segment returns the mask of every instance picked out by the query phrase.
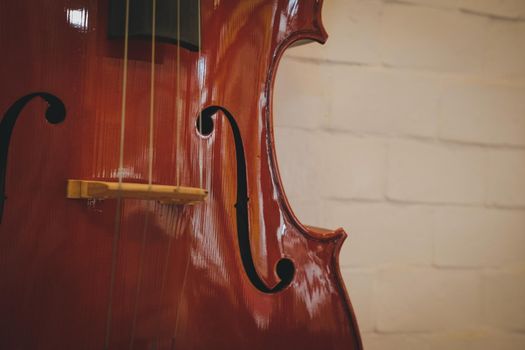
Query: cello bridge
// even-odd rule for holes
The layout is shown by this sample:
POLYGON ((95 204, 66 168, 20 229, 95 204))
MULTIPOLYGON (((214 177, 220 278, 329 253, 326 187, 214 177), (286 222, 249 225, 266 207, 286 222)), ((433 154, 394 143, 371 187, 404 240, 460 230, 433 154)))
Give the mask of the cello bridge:
POLYGON ((204 201, 208 195, 208 191, 202 188, 162 185, 154 185, 134 183, 112 182, 70 179, 67 183, 67 198, 72 199, 86 199, 90 200, 97 199, 115 199, 120 198, 158 201, 166 204, 189 205, 193 205, 204 201))

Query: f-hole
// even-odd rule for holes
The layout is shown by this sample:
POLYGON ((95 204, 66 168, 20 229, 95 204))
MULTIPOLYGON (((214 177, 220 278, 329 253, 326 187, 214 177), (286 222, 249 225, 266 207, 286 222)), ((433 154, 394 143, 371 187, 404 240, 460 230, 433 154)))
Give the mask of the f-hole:
POLYGON ((47 102, 48 106, 45 113, 45 117, 48 122, 52 124, 58 124, 65 120, 66 112, 64 103, 57 97, 49 93, 41 92, 37 92, 26 95, 15 102, 5 113, 0 123, 0 222, 1 224, 5 202, 7 199, 5 191, 5 186, 7 167, 7 159, 10 140, 14 127, 19 116, 24 107, 33 99, 36 97, 40 97, 47 102))
POLYGON ((241 259, 246 273, 252 284, 260 291, 266 293, 276 293, 287 287, 291 282, 295 274, 295 267, 292 261, 287 258, 281 258, 277 263, 275 268, 276 273, 280 280, 275 286, 271 288, 266 285, 258 275, 253 259, 250 243, 250 235, 249 224, 247 183, 246 162, 242 139, 239 128, 234 117, 227 109, 219 106, 211 106, 204 109, 201 113, 200 119, 202 123, 202 129, 198 119, 196 126, 198 130, 203 130, 199 133, 204 136, 210 134, 213 130, 213 121, 212 117, 220 111, 226 118, 230 124, 232 133, 234 138, 237 169, 237 198, 235 206, 236 213, 237 233, 241 259))

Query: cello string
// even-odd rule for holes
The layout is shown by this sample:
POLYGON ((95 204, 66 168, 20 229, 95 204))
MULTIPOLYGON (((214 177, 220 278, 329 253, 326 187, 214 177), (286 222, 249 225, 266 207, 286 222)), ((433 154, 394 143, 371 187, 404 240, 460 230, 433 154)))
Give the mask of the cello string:
MULTIPOLYGON (((157 7, 156 0, 152 0, 151 52, 150 77, 150 97, 149 120, 149 137, 148 160, 148 188, 151 192, 152 184, 154 147, 154 115, 155 93, 155 70, 156 48, 156 17, 157 7)), ((134 341, 140 295, 143 273, 143 269, 147 232, 150 212, 148 207, 145 213, 145 218, 141 242, 141 247, 139 259, 139 265, 137 275, 137 285, 133 310, 133 315, 129 349, 132 350, 134 345, 134 341)))
MULTIPOLYGON (((171 250, 173 239, 173 235, 169 235, 168 240, 167 248, 166 251, 166 255, 164 261, 161 280, 160 296, 159 299, 162 306, 164 296, 165 294, 165 289, 167 276, 167 272, 169 267, 169 261, 171 250)), ((178 219, 181 215, 177 214, 175 216, 175 232, 177 229, 177 225, 178 219)), ((160 330, 161 328, 161 319, 159 318, 158 326, 160 330)), ((160 342, 159 341, 158 335, 156 338, 156 343, 160 342)))
MULTIPOLYGON (((119 148, 118 183, 119 189, 121 188, 123 180, 124 170, 124 158, 125 132, 126 112, 127 90, 128 62, 129 25, 129 13, 130 1, 126 0, 125 5, 124 47, 122 88, 121 111, 120 141, 119 148)), ((122 207, 122 200, 120 195, 117 200, 112 248, 112 256, 110 276, 110 281, 108 301, 108 307, 106 319, 106 331, 104 345, 104 349, 108 350, 109 346, 111 330, 112 308, 116 272, 118 245, 120 234, 120 219, 122 207)))
MULTIPOLYGON (((175 151, 176 157, 175 164, 176 162, 176 186, 179 187, 181 183, 180 178, 180 167, 179 165, 181 156, 180 141, 181 117, 181 111, 180 82, 180 48, 181 36, 180 38, 181 29, 180 0, 177 0, 177 15, 176 19, 177 23, 177 37, 176 60, 176 90, 175 94, 176 108, 175 122, 176 128, 175 132, 176 138, 176 147, 175 151)), ((167 274, 172 243, 174 237, 170 234, 168 241, 167 249, 161 281, 160 299, 162 300, 166 286, 167 274)), ((178 223, 179 219, 176 219, 175 232, 177 232, 179 227, 178 223)), ((158 336, 155 341, 158 345, 158 336)), ((176 215, 179 217, 180 213, 176 215)))
POLYGON ((145 252, 146 241, 147 233, 147 229, 149 221, 149 211, 146 211, 145 216, 144 228, 141 239, 141 247, 139 259, 139 265, 137 275, 137 286, 135 296, 133 311, 133 315, 131 331, 129 349, 132 350, 134 345, 134 341, 138 311, 138 304, 140 297, 141 288, 143 273, 143 264, 145 252))
MULTIPOLYGON (((203 135, 202 116, 202 86, 204 78, 203 73, 201 70, 202 48, 201 27, 201 0, 197 0, 198 12, 198 52, 197 71, 198 77, 199 99, 198 105, 199 113, 199 131, 200 135, 203 135)), ((200 139, 198 145, 199 171, 199 187, 203 189, 203 144, 204 140, 200 139)))
POLYGON ((176 65, 176 74, 177 78, 176 87, 176 137, 176 186, 179 187, 181 182, 180 179, 180 160, 181 156, 180 141, 181 115, 181 111, 182 103, 181 105, 180 86, 180 38, 181 26, 180 19, 181 21, 180 8, 180 0, 177 0, 177 38, 176 65))
POLYGON ((152 0, 152 35, 151 39, 152 41, 151 50, 150 91, 149 129, 149 153, 148 176, 148 180, 149 190, 151 190, 152 183, 153 163, 153 156, 154 152, 153 148, 154 126, 154 113, 155 91, 155 70, 156 48, 156 12, 157 8, 156 4, 156 0, 152 0))
MULTIPOLYGON (((177 306, 176 311, 176 317, 175 322, 172 339, 176 339, 179 329, 180 316, 181 312, 181 307, 185 290, 187 279, 190 264, 191 256, 191 249, 190 252, 187 257, 184 271, 183 278, 180 290, 180 294, 178 296, 178 302, 176 302, 177 306)), ((188 239, 189 239, 191 244, 191 235, 188 235, 188 239)))
POLYGON ((119 164, 118 174, 118 178, 119 186, 121 186, 123 179, 124 151, 125 131, 126 113, 127 91, 128 65, 128 54, 129 32, 129 1, 131 0, 126 0, 125 21, 124 46, 124 57, 123 70, 122 89, 121 112, 121 120, 120 141, 119 164))
MULTIPOLYGON (((177 306, 176 310, 175 308, 176 316, 175 323, 173 331, 172 340, 174 342, 176 338, 179 322, 180 309, 181 303, 186 281, 187 274, 189 266, 189 260, 188 258, 185 267, 181 286, 181 290, 180 294, 178 298, 178 302, 174 302, 177 306)), ((179 77, 180 69, 180 0, 177 0, 177 36, 178 40, 177 51, 177 96, 180 100, 179 90, 180 84, 180 75, 179 77)), ((179 134, 178 136, 179 127, 177 130, 177 155, 178 155, 182 152, 179 151, 179 134)), ((178 175, 179 176, 178 172, 179 162, 178 164, 179 156, 177 158, 177 181, 179 181, 178 175)), ((176 227, 176 229, 182 229, 182 220, 176 227)), ((178 109, 177 121, 181 120, 180 119, 180 110, 178 109)))

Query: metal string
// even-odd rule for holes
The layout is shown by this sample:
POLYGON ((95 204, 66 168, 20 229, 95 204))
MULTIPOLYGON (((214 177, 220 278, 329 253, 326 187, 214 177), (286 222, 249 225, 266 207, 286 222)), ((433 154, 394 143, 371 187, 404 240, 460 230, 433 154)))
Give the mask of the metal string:
MULTIPOLYGON (((176 147, 175 151, 176 157, 176 186, 180 188, 181 182, 180 168, 181 158, 181 143, 180 136, 182 108, 180 86, 180 62, 181 26, 181 21, 180 0, 177 0, 177 34, 176 63, 176 94, 175 98, 176 104, 176 114, 175 119, 176 128, 175 132, 176 138, 176 147)), ((161 298, 163 297, 166 283, 166 279, 169 263, 169 259, 171 251, 171 247, 174 237, 170 236, 169 239, 164 265, 162 276, 161 288, 160 292, 161 298)), ((180 224, 179 219, 182 212, 177 214, 177 217, 175 231, 180 230, 180 224)), ((160 340, 156 337, 156 344, 160 340)))
MULTIPOLYGON (((149 138, 148 161, 148 187, 150 192, 152 188, 153 178, 152 179, 153 171, 154 141, 154 115, 155 93, 155 70, 156 48, 156 13, 157 11, 156 0, 152 0, 152 4, 151 53, 150 78, 150 97, 149 120, 149 138)), ((136 325, 142 280, 147 231, 149 220, 149 204, 148 206, 148 210, 146 210, 141 242, 141 247, 139 259, 138 280, 134 304, 132 325, 129 349, 133 350, 136 325)))
MULTIPOLYGON (((127 90, 129 39, 129 8, 130 1, 126 0, 125 19, 123 76, 122 83, 121 120, 119 161, 118 174, 118 186, 122 187, 124 172, 124 154, 127 90)), ((152 0, 153 5, 152 14, 152 34, 151 67, 149 129, 148 168, 148 183, 150 191, 152 186, 153 163, 154 111, 155 81, 155 60, 156 18, 156 0, 152 0)), ((104 349, 109 349, 111 326, 112 306, 115 281, 118 244, 120 233, 120 219, 122 208, 122 197, 117 197, 117 203, 112 255, 111 276, 108 307, 106 323, 106 333, 104 349)), ((176 121, 177 125, 176 136, 177 151, 176 172, 176 183, 179 187, 181 182, 180 173, 180 133, 182 108, 180 90, 180 29, 181 25, 180 0, 177 0, 177 35, 179 42, 177 46, 177 84, 176 91, 177 110, 176 121)), ((137 308, 142 277, 142 269, 145 241, 148 222, 148 213, 146 213, 145 222, 142 240, 137 291, 134 309, 134 316, 130 344, 130 349, 133 348, 134 333, 136 324, 137 308)), ((198 0, 198 7, 199 19, 198 24, 199 46, 198 61, 199 109, 202 99, 202 91, 200 78, 201 38, 200 0, 198 0)), ((202 150, 200 142, 198 149, 199 157, 199 183, 202 188, 203 169, 202 150)), ((184 290, 189 264, 188 258, 184 273, 181 293, 184 290)), ((199 111, 199 130, 202 136, 202 113, 199 111)), ((178 328, 178 314, 175 329, 178 328)))
POLYGON ((177 0, 177 36, 178 44, 177 42, 176 61, 176 74, 177 78, 176 87, 176 137, 176 186, 179 187, 181 182, 180 175, 180 160, 181 156, 180 141, 181 117, 182 107, 181 101, 180 88, 180 46, 181 40, 180 36, 181 28, 180 18, 181 20, 180 9, 180 0, 177 0))
MULTIPOLYGON (((180 292, 179 299, 177 305, 176 314, 176 318, 173 332, 172 341, 175 342, 176 337, 179 323, 180 309, 181 303, 186 281, 189 264, 190 261, 188 257, 184 271, 180 292)), ((177 0, 177 35, 178 39, 177 52, 177 96, 180 101, 180 74, 180 46, 181 42, 180 31, 180 0, 177 0)), ((179 186, 179 157, 180 153, 179 142, 178 127, 177 132, 177 186, 179 186)), ((178 123, 180 119, 180 109, 177 109, 178 113, 177 118, 178 123)), ((182 225, 177 225, 177 229, 182 229, 182 225)), ((174 347, 174 343, 172 344, 174 347)))
POLYGON ((154 123, 155 81, 155 74, 156 42, 156 0, 152 0, 152 32, 151 59, 151 65, 150 92, 150 107, 149 116, 150 120, 149 127, 149 158, 148 181, 149 189, 151 190, 152 183, 153 161, 153 147, 154 127, 154 123))
MULTIPOLYGON (((165 289, 167 273, 169 265, 169 260, 173 238, 171 234, 168 239, 168 242, 166 252, 165 260, 164 260, 162 276, 161 281, 160 296, 159 300, 162 302, 163 298, 165 294, 165 289)), ((158 335, 155 340, 157 344, 159 341, 158 335)), ((159 320, 159 330, 161 327, 160 318, 159 320)), ((177 214, 176 218, 180 217, 177 214)), ((178 222, 178 219, 176 219, 176 222, 178 222)))
POLYGON ((137 286, 136 290, 134 303, 132 325, 130 339, 130 344, 129 349, 132 350, 134 345, 134 341, 138 311, 138 304, 140 297, 141 286, 142 282, 143 270, 143 264, 145 252, 147 229, 149 221, 149 212, 147 211, 145 215, 144 229, 142 234, 141 243, 141 247, 139 259, 138 277, 137 286))
MULTIPOLYGON (((127 93, 128 59, 129 27, 129 8, 130 1, 126 0, 125 9, 124 51, 123 73, 122 86, 121 113, 120 142, 119 152, 118 181, 119 189, 122 185, 124 172, 124 156, 125 134, 126 109, 127 93)), ((110 277, 110 285, 108 303, 108 307, 106 319, 106 332, 104 344, 104 349, 108 350, 109 346, 111 331, 112 308, 115 280, 117 261, 118 245, 120 234, 120 220, 122 205, 122 200, 120 196, 117 199, 113 240, 112 245, 112 257, 110 277)))
MULTIPOLYGON (((188 273, 190 264, 191 256, 191 249, 189 254, 188 255, 185 267, 184 272, 183 278, 181 286, 180 293, 178 296, 178 300, 177 304, 176 315, 175 325, 173 335, 173 339, 176 339, 177 333, 178 335, 180 317, 181 311, 180 309, 182 304, 188 273)), ((190 243, 191 241, 191 236, 190 238, 190 243)))
POLYGON ((122 89, 121 112, 121 119, 120 142, 119 163, 118 174, 118 178, 119 186, 121 186, 123 179, 124 169, 124 152, 125 130, 126 113, 127 91, 128 66, 129 26, 129 6, 130 0, 126 0, 125 21, 124 46, 124 57, 123 70, 122 89))
MULTIPOLYGON (((201 71, 202 46, 201 27, 201 1, 199 0, 197 1, 198 11, 198 51, 197 72, 198 76, 199 98, 198 106, 199 110, 199 131, 200 135, 204 135, 202 133, 203 128, 202 121, 202 86, 204 78, 204 74, 201 71)), ((204 141, 200 140, 198 144, 199 171, 199 187, 203 189, 203 154, 202 145, 204 141)))

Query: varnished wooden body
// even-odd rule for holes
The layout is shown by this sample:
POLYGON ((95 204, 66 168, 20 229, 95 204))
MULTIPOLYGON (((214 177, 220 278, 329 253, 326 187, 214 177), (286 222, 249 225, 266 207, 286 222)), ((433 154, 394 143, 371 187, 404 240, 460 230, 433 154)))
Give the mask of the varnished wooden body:
MULTIPOLYGON (((338 253, 346 234, 341 230, 327 233, 301 225, 288 206, 279 177, 273 143, 271 109, 272 87, 279 59, 287 46, 303 38, 322 42, 327 38, 321 23, 321 0, 202 0, 202 31, 203 99, 200 103, 197 76, 198 54, 181 49, 181 75, 176 75, 176 45, 157 44, 153 184, 175 185, 176 157, 181 157, 183 186, 199 187, 197 151, 200 141, 204 149, 204 187, 210 191, 206 203, 193 206, 177 206, 141 200, 122 200, 120 209, 114 200, 91 202, 66 199, 66 179, 118 180, 123 42, 107 40, 107 0, 10 0, 0 2, 0 111, 5 112, 16 100, 30 93, 45 91, 62 99, 68 112, 63 122, 52 126, 44 117, 46 103, 35 97, 21 112, 12 133, 7 161, 5 206, 0 229, 0 349, 361 349, 358 330, 338 267, 338 253), (254 287, 242 266, 236 232, 235 208, 237 179, 234 143, 228 122, 218 114, 213 133, 204 139, 195 131, 195 119, 202 107, 213 105, 223 106, 234 116, 243 139, 247 172, 251 248, 257 272, 268 287, 278 283, 275 265, 282 256, 291 259, 297 268, 291 285, 277 293, 263 293, 254 287), (182 103, 181 150, 176 151, 176 102, 182 103), (175 96, 177 78, 182 80, 180 97, 175 96), (111 266, 115 266, 112 290, 111 266)), ((130 42, 127 108, 124 155, 124 182, 148 182, 149 42, 130 42)))

